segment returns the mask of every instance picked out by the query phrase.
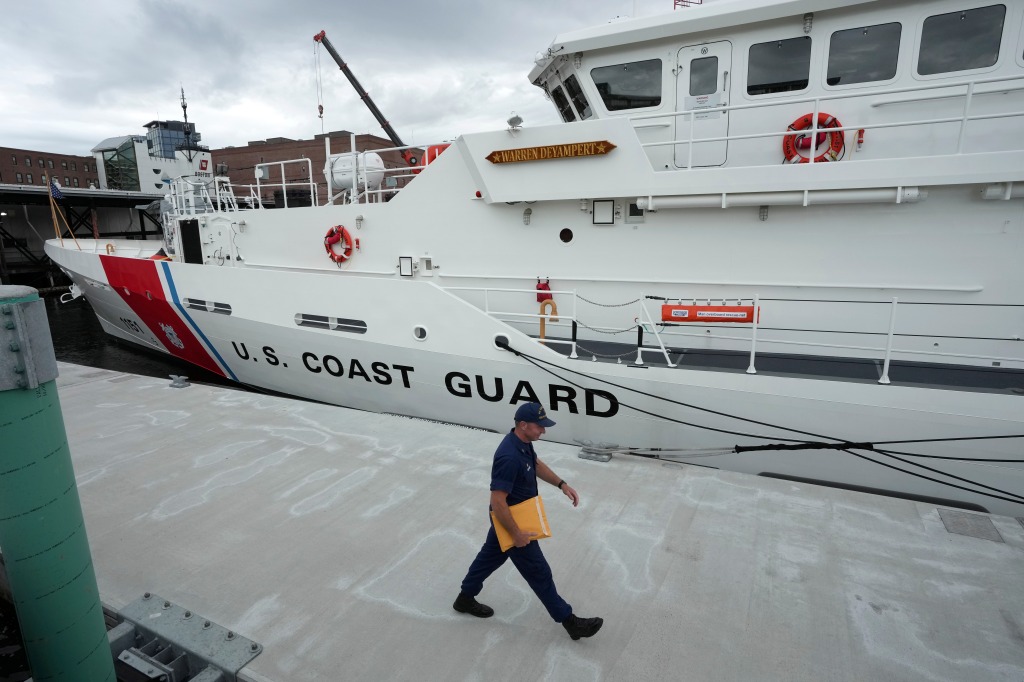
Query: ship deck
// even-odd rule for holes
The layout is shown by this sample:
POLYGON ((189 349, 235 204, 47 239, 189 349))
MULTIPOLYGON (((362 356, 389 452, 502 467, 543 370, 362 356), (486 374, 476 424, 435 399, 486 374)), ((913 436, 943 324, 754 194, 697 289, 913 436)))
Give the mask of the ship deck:
POLYGON ((493 575, 480 598, 497 612, 489 621, 456 614, 450 604, 486 530, 490 458, 500 436, 488 432, 202 385, 173 389, 168 381, 61 363, 58 385, 103 603, 116 611, 150 591, 263 645, 263 650, 238 676, 250 682, 310 680, 607 680, 640 679, 835 681, 1024 680, 1024 521, 970 513, 965 534, 949 532, 934 505, 644 459, 617 457, 606 464, 578 458, 575 447, 539 442, 540 456, 580 492, 583 502, 575 510, 551 487, 543 490, 554 538, 542 541, 560 591, 582 616, 601 615, 606 625, 595 638, 574 642, 551 620, 511 564, 493 575))

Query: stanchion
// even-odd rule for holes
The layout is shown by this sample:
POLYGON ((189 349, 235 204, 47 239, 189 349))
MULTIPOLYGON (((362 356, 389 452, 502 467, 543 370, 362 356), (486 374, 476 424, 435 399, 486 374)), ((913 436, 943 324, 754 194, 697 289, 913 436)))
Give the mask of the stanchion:
POLYGON ((115 674, 56 387, 57 368, 43 301, 34 289, 18 286, 0 286, 0 543, 22 635, 34 679, 42 680, 114 682, 115 674))

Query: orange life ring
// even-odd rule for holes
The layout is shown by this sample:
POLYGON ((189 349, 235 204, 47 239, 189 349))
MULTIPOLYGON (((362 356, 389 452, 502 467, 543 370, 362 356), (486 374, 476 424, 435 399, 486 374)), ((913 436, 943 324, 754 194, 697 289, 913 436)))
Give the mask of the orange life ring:
MULTIPOLYGON (((817 124, 818 133, 816 139, 812 142, 807 135, 785 135, 783 139, 783 152, 788 163, 809 163, 809 157, 801 154, 798 149, 805 148, 812 149, 811 154, 827 137, 828 145, 825 151, 819 155, 814 157, 814 163, 837 161, 844 148, 844 131, 829 129, 842 127, 838 119, 826 113, 818 113, 817 124)), ((800 131, 812 128, 813 114, 809 113, 800 117, 787 127, 789 131, 800 131)))
POLYGON ((325 250, 332 261, 339 264, 344 262, 351 258, 355 244, 346 228, 342 225, 336 225, 329 229, 324 239, 325 250), (339 252, 334 250, 333 246, 340 242, 341 244, 341 251, 339 252))

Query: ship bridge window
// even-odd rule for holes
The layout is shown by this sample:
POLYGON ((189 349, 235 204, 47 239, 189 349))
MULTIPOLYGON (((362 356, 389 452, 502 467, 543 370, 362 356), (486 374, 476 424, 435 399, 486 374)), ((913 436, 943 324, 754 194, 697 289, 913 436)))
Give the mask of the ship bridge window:
POLYGON ((561 86, 556 86, 551 92, 552 98, 564 122, 572 122, 577 119, 561 86))
POLYGON ((565 88, 576 110, 579 114, 581 120, 585 120, 591 117, 593 113, 578 81, 575 75, 571 75, 563 81, 565 88))
POLYGON ((982 68, 994 65, 998 59, 1006 8, 1003 4, 960 11, 927 17, 923 25, 917 71, 920 76, 982 68))
POLYGON ((756 95, 802 90, 808 88, 811 51, 811 39, 808 35, 796 38, 774 41, 752 45, 749 51, 747 85, 747 94, 756 95))
POLYGON ((896 75, 901 33, 901 26, 898 22, 833 32, 831 37, 826 82, 831 86, 890 80, 896 75))
POLYGON ((594 68, 591 72, 591 76, 606 108, 610 111, 616 111, 657 106, 661 104, 662 88, 662 61, 658 59, 641 61, 594 68))

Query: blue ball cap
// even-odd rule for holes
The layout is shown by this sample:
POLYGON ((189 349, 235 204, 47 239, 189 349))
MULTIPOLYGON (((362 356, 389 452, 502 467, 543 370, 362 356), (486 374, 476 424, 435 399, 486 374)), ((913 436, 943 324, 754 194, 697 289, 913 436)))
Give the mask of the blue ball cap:
POLYGON ((538 403, 525 403, 519 406, 515 414, 515 422, 517 423, 521 421, 538 424, 546 428, 554 426, 556 423, 547 417, 543 406, 538 403))

